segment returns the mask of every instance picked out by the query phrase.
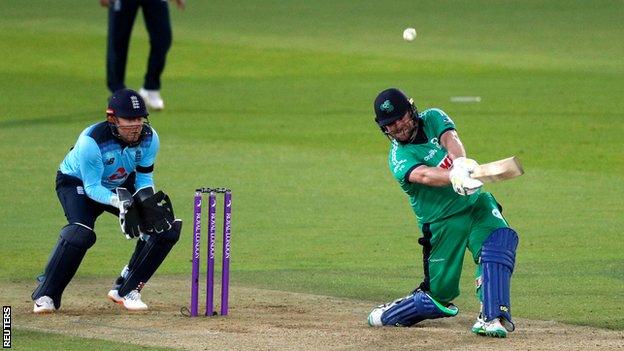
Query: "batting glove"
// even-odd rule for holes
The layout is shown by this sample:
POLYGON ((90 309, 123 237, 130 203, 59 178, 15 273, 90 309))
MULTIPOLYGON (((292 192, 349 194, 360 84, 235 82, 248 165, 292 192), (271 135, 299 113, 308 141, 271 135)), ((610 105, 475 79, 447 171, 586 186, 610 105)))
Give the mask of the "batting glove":
POLYGON ((474 159, 470 159, 465 157, 459 157, 453 160, 453 168, 461 168, 465 170, 470 174, 471 173, 475 170, 478 165, 478 164, 474 159))
POLYGON ((476 192, 483 186, 482 182, 476 179, 471 178, 469 173, 466 169, 459 167, 453 167, 449 173, 449 177, 454 190, 458 194, 463 196, 470 195, 476 192))

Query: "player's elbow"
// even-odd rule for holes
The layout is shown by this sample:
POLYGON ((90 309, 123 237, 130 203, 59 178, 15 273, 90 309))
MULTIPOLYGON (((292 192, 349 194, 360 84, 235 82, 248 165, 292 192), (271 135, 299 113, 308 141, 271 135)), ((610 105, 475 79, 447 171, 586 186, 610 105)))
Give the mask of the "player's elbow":
POLYGON ((85 195, 90 198, 93 199, 94 199, 97 193, 97 189, 96 191, 97 186, 91 185, 86 185, 88 184, 84 185, 83 186, 83 190, 85 195))
POLYGON ((434 177, 433 177, 425 172, 414 172, 410 175, 409 180, 412 183, 417 183, 425 185, 433 186, 437 185, 434 177))

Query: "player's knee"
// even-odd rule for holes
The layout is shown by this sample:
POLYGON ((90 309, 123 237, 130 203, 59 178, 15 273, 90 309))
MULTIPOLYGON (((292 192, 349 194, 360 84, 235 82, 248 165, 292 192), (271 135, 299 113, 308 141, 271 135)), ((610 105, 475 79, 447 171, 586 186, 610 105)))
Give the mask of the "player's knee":
POLYGON ((166 54, 170 48, 172 43, 172 36, 171 32, 167 32, 165 31, 160 34, 160 35, 157 40, 153 40, 151 43, 152 49, 162 55, 166 54))
POLYGON ((178 219, 173 222, 171 229, 165 231, 159 235, 159 240, 165 242, 167 242, 171 244, 175 244, 179 239, 182 227, 182 221, 178 219))
POLYGON ((96 236, 95 232, 91 229, 81 224, 75 223, 71 223, 62 228, 60 235, 61 239, 71 245, 80 248, 84 249, 88 249, 94 245, 96 241, 96 236))
POLYGON ((442 303, 449 303, 451 302, 460 295, 459 285, 459 281, 453 277, 449 275, 450 276, 440 276, 430 280, 425 290, 429 296, 438 301, 442 303))
POLYGON ((496 263, 501 264, 507 267, 511 270, 513 270, 515 263, 515 255, 519 239, 517 234, 513 229, 506 227, 502 228, 499 228, 493 231, 488 237, 483 244, 481 252, 481 263, 496 263))

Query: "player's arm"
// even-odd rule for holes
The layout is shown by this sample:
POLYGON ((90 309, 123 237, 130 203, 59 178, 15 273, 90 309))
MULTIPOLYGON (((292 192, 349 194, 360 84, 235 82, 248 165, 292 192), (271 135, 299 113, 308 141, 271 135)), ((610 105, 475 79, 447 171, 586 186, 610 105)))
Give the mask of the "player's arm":
MULTIPOLYGON (((412 170, 407 181, 414 183, 418 183, 430 186, 445 186, 451 184, 450 175, 449 176, 450 170, 439 167, 432 167, 421 165, 412 170)), ((442 146, 447 150, 448 156, 451 160, 454 160, 461 157, 465 157, 465 149, 457 133, 454 129, 449 129, 442 134, 439 139, 442 146)))
POLYGON ((443 148, 447 150, 448 156, 452 161, 460 157, 466 157, 466 153, 463 144, 460 139, 456 130, 448 130, 440 136, 440 143, 443 148))
POLYGON ((450 170, 438 167, 432 167, 421 165, 412 170, 409 174, 408 179, 409 183, 417 183, 430 186, 445 186, 450 184, 449 171, 450 170))
POLYGON ((183 10, 185 9, 186 1, 187 0, 175 0, 174 2, 175 2, 177 7, 179 8, 177 9, 183 10))
POLYGON ((156 132, 152 128, 152 139, 148 148, 144 151, 144 155, 140 163, 136 165, 136 173, 135 188, 138 190, 149 187, 154 188, 153 174, 154 166, 159 149, 159 138, 156 132))
MULTIPOLYGON (((419 165, 410 172, 407 180, 412 183, 417 183, 432 186, 445 186, 450 184, 449 170, 439 167, 431 167, 423 165, 419 165)), ((453 129, 449 129, 440 136, 440 143, 448 151, 448 157, 453 160, 459 157, 465 157, 465 151, 462 143, 458 136, 457 132, 453 129)))
POLYGON ((100 150, 96 142, 91 138, 85 136, 80 138, 76 146, 78 148, 79 166, 86 195, 90 198, 98 202, 108 205, 113 205, 115 196, 111 191, 102 185, 101 180, 104 170, 104 164, 103 164, 100 150))

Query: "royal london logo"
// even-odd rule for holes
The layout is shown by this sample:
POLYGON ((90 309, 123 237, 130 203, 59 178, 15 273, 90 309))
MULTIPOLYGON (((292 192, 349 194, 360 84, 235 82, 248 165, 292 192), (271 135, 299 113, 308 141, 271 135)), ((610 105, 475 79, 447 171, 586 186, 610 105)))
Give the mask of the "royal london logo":
POLYGON ((391 103, 390 100, 385 100, 380 106, 380 110, 381 110, 387 113, 394 111, 394 107, 391 103))

